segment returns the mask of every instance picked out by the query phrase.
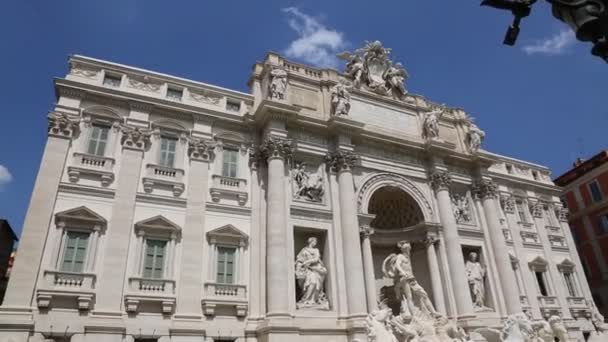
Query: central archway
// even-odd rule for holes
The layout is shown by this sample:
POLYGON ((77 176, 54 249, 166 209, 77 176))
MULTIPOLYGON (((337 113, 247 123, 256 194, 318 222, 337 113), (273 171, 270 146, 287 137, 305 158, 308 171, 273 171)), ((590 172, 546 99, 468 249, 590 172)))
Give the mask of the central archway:
POLYGON ((417 203, 410 195, 398 187, 394 186, 385 186, 375 191, 369 200, 368 213, 376 216, 371 223, 372 227, 378 229, 396 229, 409 227, 420 223, 424 221, 424 215, 417 203))

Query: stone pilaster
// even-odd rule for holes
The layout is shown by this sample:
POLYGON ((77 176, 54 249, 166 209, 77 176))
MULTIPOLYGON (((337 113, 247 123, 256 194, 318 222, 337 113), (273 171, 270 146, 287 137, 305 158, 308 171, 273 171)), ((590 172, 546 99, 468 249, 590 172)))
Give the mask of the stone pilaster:
POLYGON ((451 183, 451 176, 445 171, 436 170, 430 177, 430 183, 435 193, 438 205, 440 220, 443 227, 443 231, 447 256, 452 284, 456 302, 456 312, 458 316, 469 316, 473 315, 473 307, 467 280, 465 276, 465 266, 459 239, 457 224, 453 213, 449 190, 451 183))
POLYGON ((64 169, 71 141, 78 126, 78 119, 73 118, 66 114, 58 112, 48 114, 48 137, 47 141, 23 226, 23 230, 19 244, 20 251, 11 274, 3 304, 7 308, 15 308, 30 309, 34 295, 34 289, 43 254, 44 246, 52 219, 58 188, 64 169))
POLYGON ((133 229, 133 222, 137 191, 140 180, 140 174, 144 150, 149 137, 149 131, 131 126, 121 126, 122 133, 121 142, 123 146, 114 201, 112 207, 112 217, 107 230, 104 257, 96 288, 98 289, 95 308, 96 313, 115 315, 122 315, 124 302, 123 293, 123 285, 127 274, 128 251, 131 237, 134 236, 133 229))
POLYGON ((202 314, 200 301, 198 300, 203 292, 204 283, 206 279, 203 274, 204 252, 202 246, 206 229, 205 223, 206 207, 208 192, 208 181, 209 163, 212 157, 213 143, 201 139, 191 138, 188 144, 188 153, 190 162, 188 179, 186 211, 181 243, 182 253, 180 263, 180 275, 178 283, 178 294, 175 318, 200 318, 202 314))
POLYGON ((362 300, 366 295, 360 242, 358 229, 353 229, 353 227, 358 227, 358 219, 356 209, 354 186, 352 170, 359 157, 351 151, 339 150, 326 156, 326 163, 338 173, 338 181, 341 225, 342 231, 342 247, 344 255, 344 267, 346 278, 346 288, 348 308, 350 317, 364 317, 367 313, 365 301, 362 300))
POLYGON ((504 296, 507 314, 509 315, 522 312, 521 304, 517 285, 515 277, 507 250, 505 240, 497 211, 496 199, 498 195, 496 184, 490 180, 484 179, 476 183, 475 191, 481 200, 491 241, 498 273, 504 296))
POLYGON ((289 269, 292 265, 292 261, 286 257, 288 252, 287 245, 289 240, 287 225, 287 201, 285 189, 285 162, 292 157, 293 151, 291 140, 275 136, 269 134, 260 147, 260 153, 268 162, 267 209, 267 218, 266 241, 267 245, 266 256, 267 278, 267 317, 289 317, 289 286, 293 286, 293 279, 289 278, 289 269))
POLYGON ((447 314, 446 310, 445 299, 443 293, 443 284, 440 273, 438 260, 435 248, 435 245, 439 243, 439 241, 437 237, 433 235, 427 235, 424 242, 426 248, 427 260, 429 268, 434 304, 437 311, 443 314, 447 314))
POLYGON ((363 263, 367 304, 368 313, 374 311, 377 307, 377 294, 375 284, 375 277, 373 259, 370 236, 374 234, 374 229, 369 226, 362 226, 360 228, 363 263))

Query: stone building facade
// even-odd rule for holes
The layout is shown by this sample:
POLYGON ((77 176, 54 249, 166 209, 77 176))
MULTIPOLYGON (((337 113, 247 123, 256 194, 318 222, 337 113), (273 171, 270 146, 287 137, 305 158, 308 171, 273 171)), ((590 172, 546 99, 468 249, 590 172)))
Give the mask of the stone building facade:
POLYGON ((569 221, 570 227, 596 304, 602 315, 608 315, 608 151, 604 150, 587 160, 577 160, 572 169, 555 179, 555 183, 563 188, 562 199, 570 211, 569 221))
POLYGON ((250 94, 83 56, 70 56, 68 75, 55 80, 57 103, 49 116, 48 138, 25 222, 19 251, 0 313, 0 341, 287 341, 365 341, 376 316, 367 315, 386 309, 404 320, 424 314, 449 318, 467 332, 486 327, 500 328, 505 317, 525 311, 533 321, 559 315, 573 338, 594 329, 589 319, 595 309, 559 196, 546 167, 494 154, 479 148, 485 134, 462 109, 439 105, 405 90, 406 71, 378 41, 343 57, 348 60, 346 73, 293 63, 272 52, 254 66, 249 80, 250 94))

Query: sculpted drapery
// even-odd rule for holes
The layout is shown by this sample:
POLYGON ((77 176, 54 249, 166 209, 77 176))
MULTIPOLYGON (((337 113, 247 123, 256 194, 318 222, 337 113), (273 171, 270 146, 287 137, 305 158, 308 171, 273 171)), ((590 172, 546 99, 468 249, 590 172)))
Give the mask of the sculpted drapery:
POLYGON ((301 296, 297 303, 297 308, 313 308, 328 309, 329 304, 324 291, 324 281, 327 274, 327 270, 322 261, 320 251, 316 248, 317 242, 317 237, 309 237, 307 246, 301 249, 296 258, 295 269, 296 280, 301 291, 301 296))

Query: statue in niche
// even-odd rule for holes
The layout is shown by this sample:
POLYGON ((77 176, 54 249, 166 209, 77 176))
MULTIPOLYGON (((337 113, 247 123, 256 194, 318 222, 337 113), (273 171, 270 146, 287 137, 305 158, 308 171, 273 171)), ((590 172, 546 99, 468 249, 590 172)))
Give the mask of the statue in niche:
POLYGON ((323 177, 317 173, 311 174, 306 171, 306 163, 302 162, 297 164, 292 172, 293 188, 293 193, 295 198, 302 199, 313 202, 323 202, 324 188, 323 177))
POLYGON ((439 122, 446 110, 445 106, 435 106, 431 111, 424 114, 423 130, 423 134, 424 138, 431 140, 439 139, 439 122))
POLYGON ((485 270, 478 260, 478 254, 475 252, 470 252, 468 256, 465 266, 465 273, 468 281, 471 294, 473 301, 474 307, 477 309, 488 309, 485 305, 485 284, 484 286, 485 278, 485 270))
POLYGON ((331 89, 331 114, 337 116, 347 116, 350 110, 350 93, 351 87, 348 85, 346 80, 342 79, 331 89))
POLYGON ((295 267, 295 274, 298 286, 301 291, 301 296, 297 303, 297 308, 311 308, 329 310, 329 303, 324 290, 324 281, 327 274, 327 270, 323 263, 319 250, 316 247, 318 241, 316 237, 310 237, 307 241, 307 246, 301 249, 296 258, 295 267))
POLYGON ((396 254, 394 253, 388 256, 383 262, 382 268, 384 276, 393 280, 395 295, 400 302, 400 315, 405 321, 413 316, 425 316, 431 319, 442 316, 435 309, 427 293, 424 289, 417 281, 413 273, 410 253, 411 249, 411 244, 407 241, 402 241, 397 244, 402 253, 396 254))
POLYGON ((464 223, 471 222, 471 215, 470 210, 469 203, 466 196, 455 194, 451 197, 452 201, 452 206, 455 218, 457 223, 464 223))
POLYGON ((468 139, 469 151, 472 153, 477 153, 481 146, 483 140, 485 136, 485 132, 479 128, 476 124, 471 121, 470 123, 469 130, 467 134, 468 139))
POLYGON ((287 72, 281 68, 273 68, 270 74, 271 79, 269 87, 269 95, 270 99, 276 99, 283 100, 285 99, 285 95, 287 83, 287 72))

